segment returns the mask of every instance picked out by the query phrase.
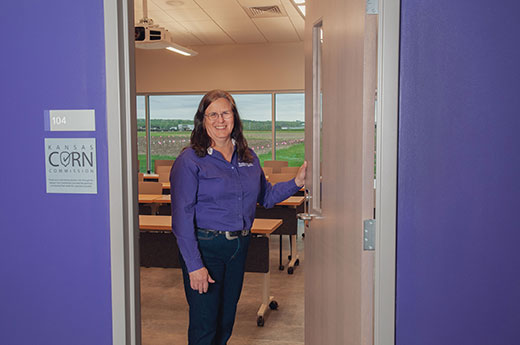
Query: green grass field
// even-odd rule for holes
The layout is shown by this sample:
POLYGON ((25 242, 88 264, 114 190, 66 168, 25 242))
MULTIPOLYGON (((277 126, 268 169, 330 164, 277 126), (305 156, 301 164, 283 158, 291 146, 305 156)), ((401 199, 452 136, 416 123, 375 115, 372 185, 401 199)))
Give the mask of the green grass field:
MULTIPOLYGON (((278 149, 276 152, 276 160, 287 161, 290 167, 294 167, 299 166, 304 163, 305 155, 305 146, 304 142, 299 144, 296 144, 284 149, 278 149)), ((259 157, 262 167, 264 161, 273 159, 270 152, 264 154, 260 154, 259 157)))

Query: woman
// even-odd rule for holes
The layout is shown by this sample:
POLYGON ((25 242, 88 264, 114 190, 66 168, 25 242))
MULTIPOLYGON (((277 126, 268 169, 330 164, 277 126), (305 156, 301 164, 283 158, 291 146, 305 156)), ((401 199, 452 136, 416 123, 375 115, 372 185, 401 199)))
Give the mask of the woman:
POLYGON ((176 159, 171 172, 172 227, 180 250, 186 298, 190 307, 188 337, 190 345, 224 345, 231 336, 236 310, 242 287, 245 262, 250 239, 250 230, 254 219, 257 202, 268 208, 292 195, 303 186, 306 172, 306 162, 301 166, 295 179, 272 186, 266 181, 257 156, 248 146, 242 132, 242 125, 234 100, 230 94, 221 90, 214 90, 207 93, 201 101, 194 119, 194 129, 191 136, 191 144, 176 159))

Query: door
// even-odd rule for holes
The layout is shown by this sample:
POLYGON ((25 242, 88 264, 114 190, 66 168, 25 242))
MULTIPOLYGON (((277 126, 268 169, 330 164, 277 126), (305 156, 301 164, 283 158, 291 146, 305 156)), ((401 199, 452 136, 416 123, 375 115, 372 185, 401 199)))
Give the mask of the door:
POLYGON ((306 184, 309 194, 309 213, 312 219, 306 223, 305 248, 306 271, 305 290, 305 343, 309 345, 328 344, 373 344, 373 251, 363 250, 363 221, 374 217, 374 104, 377 75, 376 70, 376 49, 377 15, 366 15, 365 1, 353 0, 334 1, 330 0, 307 1, 305 42, 306 64, 306 158, 310 164, 306 184))

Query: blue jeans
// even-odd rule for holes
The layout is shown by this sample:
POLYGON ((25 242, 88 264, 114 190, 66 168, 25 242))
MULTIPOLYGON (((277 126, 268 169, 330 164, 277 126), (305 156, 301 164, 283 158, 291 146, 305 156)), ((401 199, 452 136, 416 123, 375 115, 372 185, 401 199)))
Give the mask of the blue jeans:
POLYGON ((189 306, 189 322, 188 337, 189 345, 225 345, 231 336, 236 314, 236 309, 242 289, 245 264, 251 235, 237 237, 231 240, 226 239, 225 234, 219 234, 206 230, 198 229, 197 234, 199 248, 204 264, 215 283, 210 283, 207 293, 200 294, 195 290, 191 289, 189 277, 185 264, 181 256, 181 262, 183 273, 185 293, 189 306))

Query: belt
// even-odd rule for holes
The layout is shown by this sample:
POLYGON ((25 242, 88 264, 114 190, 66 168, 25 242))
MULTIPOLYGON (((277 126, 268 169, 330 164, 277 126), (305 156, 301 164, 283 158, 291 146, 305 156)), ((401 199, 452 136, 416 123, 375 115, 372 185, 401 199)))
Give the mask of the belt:
POLYGON ((249 235, 250 231, 249 229, 244 230, 232 231, 225 231, 217 230, 202 228, 197 228, 197 230, 201 230, 211 232, 217 235, 225 235, 226 239, 231 240, 235 239, 239 237, 244 237, 248 235, 249 235))

